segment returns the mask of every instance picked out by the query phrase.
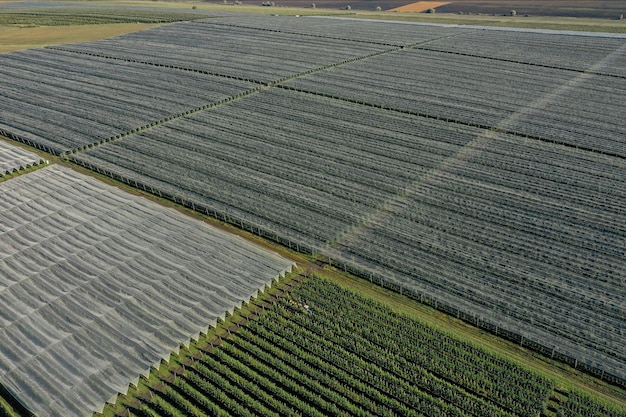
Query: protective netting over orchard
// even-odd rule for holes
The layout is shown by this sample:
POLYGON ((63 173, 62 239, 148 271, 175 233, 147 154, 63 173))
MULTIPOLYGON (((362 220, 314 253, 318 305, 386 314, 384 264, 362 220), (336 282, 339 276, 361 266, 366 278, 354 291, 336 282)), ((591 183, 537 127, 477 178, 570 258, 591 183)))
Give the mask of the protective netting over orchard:
POLYGON ((625 293, 623 267, 626 215, 622 202, 626 198, 625 163, 620 158, 502 133, 430 119, 284 89, 272 89, 77 155, 74 159, 91 168, 176 198, 188 205, 280 241, 293 248, 324 255, 342 267, 418 297, 424 301, 528 345, 543 345, 545 354, 574 357, 609 374, 626 375, 625 293))
POLYGON ((241 28, 255 29, 270 32, 277 32, 283 34, 300 35, 337 41, 367 43, 398 47, 414 45, 456 35, 476 32, 463 26, 447 25, 417 25, 413 23, 356 19, 341 19, 317 17, 304 19, 292 16, 282 16, 279 20, 274 16, 250 15, 237 14, 236 16, 227 16, 217 19, 198 20, 196 23, 211 27, 221 26, 230 27, 234 30, 241 28))
POLYGON ((205 71, 230 77, 262 83, 269 83, 326 66, 368 55, 382 52, 389 48, 389 45, 316 36, 307 36, 302 34, 259 29, 211 24, 212 19, 209 19, 164 26, 151 30, 132 33, 124 36, 91 43, 80 43, 63 46, 61 50, 110 57, 119 60, 133 60, 160 66, 184 68, 196 71, 205 71))
POLYGON ((17 146, 11 145, 4 141, 0 140, 0 177, 5 174, 9 174, 15 170, 18 170, 41 163, 44 161, 38 155, 34 153, 17 146))
POLYGON ((2 116, 0 120, 0 134, 10 137, 52 153, 59 154, 117 138, 124 134, 163 122, 167 119, 216 103, 256 87, 254 83, 178 68, 147 65, 129 60, 113 59, 48 49, 35 49, 0 55, 0 97, 3 103, 2 116))
POLYGON ((0 99, 13 105, 3 111, 0 126, 12 139, 69 153, 70 161, 274 240, 392 288, 491 331, 604 378, 626 384, 626 309, 625 270, 626 128, 624 124, 626 35, 573 35, 565 33, 423 25, 331 19, 261 16, 226 16, 164 26, 107 40, 8 54, 0 58, 0 99))
POLYGON ((0 359, 0 382, 28 408, 40 416, 89 416, 119 392, 125 393, 131 382, 136 383, 140 374, 147 374, 151 366, 158 366, 161 360, 215 323, 217 319, 249 299, 293 266, 292 262, 246 241, 177 212, 65 168, 52 166, 0 183, 0 359))

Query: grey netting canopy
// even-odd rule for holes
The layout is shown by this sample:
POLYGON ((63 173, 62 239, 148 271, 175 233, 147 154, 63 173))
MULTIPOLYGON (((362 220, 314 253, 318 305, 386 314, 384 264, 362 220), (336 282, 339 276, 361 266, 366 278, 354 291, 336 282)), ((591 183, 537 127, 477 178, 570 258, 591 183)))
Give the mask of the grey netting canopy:
POLYGON ((126 393, 128 385, 180 346, 204 331, 227 311, 231 311, 292 267, 293 262, 199 221, 66 168, 54 165, 0 183, 0 341, 0 382, 39 416, 89 416, 120 392, 126 393))
POLYGON ((42 160, 38 155, 17 146, 12 145, 0 139, 0 176, 18 169, 28 166, 39 164, 42 160))

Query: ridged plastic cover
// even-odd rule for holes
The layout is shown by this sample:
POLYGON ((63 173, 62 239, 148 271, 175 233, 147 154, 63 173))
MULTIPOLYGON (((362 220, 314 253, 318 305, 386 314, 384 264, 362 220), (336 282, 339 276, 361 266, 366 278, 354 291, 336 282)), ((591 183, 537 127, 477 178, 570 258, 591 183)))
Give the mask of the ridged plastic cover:
POLYGON ((217 319, 249 299, 291 268, 293 262, 265 249, 178 212, 66 168, 54 165, 0 183, 0 341, 0 382, 39 416, 88 416, 99 410, 119 392, 125 393, 129 385, 179 348, 215 324, 217 319))

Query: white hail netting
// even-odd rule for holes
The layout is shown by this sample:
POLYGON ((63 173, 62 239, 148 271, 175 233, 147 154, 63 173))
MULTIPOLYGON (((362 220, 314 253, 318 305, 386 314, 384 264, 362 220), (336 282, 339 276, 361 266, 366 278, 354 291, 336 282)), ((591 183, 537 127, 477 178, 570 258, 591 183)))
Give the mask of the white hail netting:
POLYGON ((37 154, 28 151, 16 146, 11 145, 0 139, 0 176, 15 169, 19 169, 28 165, 38 164, 41 158, 37 154))
POLYGON ((89 416, 119 392, 125 393, 129 384, 179 347, 215 323, 218 317, 238 306, 292 267, 292 262, 246 241, 177 212, 60 166, 52 166, 0 183, 0 381, 32 411, 41 416, 89 416))

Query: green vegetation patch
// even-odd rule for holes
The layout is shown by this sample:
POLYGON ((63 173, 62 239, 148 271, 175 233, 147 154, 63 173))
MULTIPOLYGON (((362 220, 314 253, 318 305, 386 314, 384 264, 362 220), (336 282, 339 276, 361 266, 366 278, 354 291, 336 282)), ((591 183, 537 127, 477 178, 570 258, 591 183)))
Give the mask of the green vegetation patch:
POLYGON ((5 417, 19 417, 21 416, 4 398, 0 398, 0 416, 5 417))
POLYGON ((557 411, 557 417, 626 417, 626 408, 619 409, 613 405, 603 403, 585 393, 573 389, 567 396, 565 400, 557 411))
MULTIPOLYGON (((372 416, 520 416, 625 417, 626 411, 582 392, 557 387, 553 380, 450 336, 406 315, 395 312, 377 301, 344 289, 324 278, 290 274, 283 280, 221 322, 189 347, 183 347, 157 370, 153 368, 149 378, 143 378, 115 403, 106 405, 102 415, 157 416, 372 416)), ((23 416, 4 403, 0 400, 0 416, 23 416)))
POLYGON ((165 23, 205 18, 210 16, 200 14, 165 11, 103 8, 105 9, 80 8, 31 8, 25 9, 4 10, 0 15, 0 25, 23 26, 62 26, 96 24, 127 23, 165 23))
POLYGON ((438 13, 434 15, 421 13, 371 12, 357 12, 354 17, 365 19, 400 21, 458 25, 486 26, 531 29, 594 32, 617 33, 626 33, 626 24, 621 20, 613 20, 594 18, 570 18, 535 16, 529 17, 514 17, 463 15, 438 13))
POLYGON ((356 416, 384 415, 391 416, 442 416, 447 415, 536 416, 544 410, 554 390, 554 382, 391 310, 379 303, 345 290, 325 279, 313 277, 295 284, 281 286, 282 290, 274 289, 275 298, 268 301, 266 294, 231 317, 210 335, 176 355, 126 396, 120 396, 116 405, 106 407, 104 414, 111 415, 126 410, 137 416, 202 415, 327 416, 335 415, 356 416))

